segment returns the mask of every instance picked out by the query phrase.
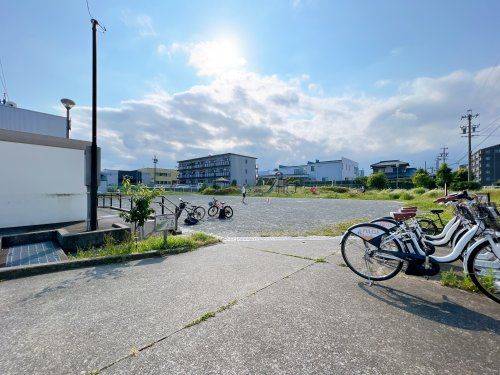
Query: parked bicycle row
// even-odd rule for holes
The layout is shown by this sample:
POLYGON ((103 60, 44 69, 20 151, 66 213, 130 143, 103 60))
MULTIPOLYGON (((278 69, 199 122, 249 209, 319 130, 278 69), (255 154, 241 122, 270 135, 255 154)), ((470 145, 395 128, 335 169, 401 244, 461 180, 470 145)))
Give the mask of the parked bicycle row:
POLYGON ((233 209, 228 205, 225 202, 217 200, 214 196, 211 201, 208 202, 208 208, 207 210, 202 206, 197 205, 183 200, 179 197, 180 203, 177 212, 177 218, 178 220, 184 211, 186 213, 186 217, 183 221, 188 225, 193 225, 204 219, 206 214, 211 218, 228 219, 233 216, 233 209))
POLYGON ((389 216, 377 218, 368 223, 357 224, 348 229, 342 238, 341 251, 346 264, 356 274, 368 280, 370 284, 374 281, 386 280, 395 276, 403 269, 406 274, 426 277, 436 275, 440 270, 440 264, 462 260, 464 271, 481 292, 500 304, 500 246, 499 242, 500 230, 500 215, 494 203, 482 202, 478 196, 470 195, 466 191, 437 199, 434 202, 453 207, 454 216, 445 225, 440 215, 444 210, 433 210, 429 212, 438 216, 441 227, 437 227, 435 223, 419 214, 417 207, 404 207, 397 212, 391 212, 389 216), (449 248, 448 254, 443 256, 434 255, 436 247, 449 248))

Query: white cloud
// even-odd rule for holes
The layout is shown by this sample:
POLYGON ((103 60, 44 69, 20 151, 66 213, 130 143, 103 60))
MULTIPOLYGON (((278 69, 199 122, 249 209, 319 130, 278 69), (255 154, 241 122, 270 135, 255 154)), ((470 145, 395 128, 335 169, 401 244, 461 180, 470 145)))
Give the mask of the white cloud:
POLYGON ((145 37, 151 36, 155 36, 156 34, 151 17, 147 15, 141 14, 133 16, 130 11, 127 10, 122 12, 122 20, 128 27, 136 29, 140 36, 145 37))
MULTIPOLYGON (((359 161, 365 166, 382 159, 395 158, 421 160, 427 154, 429 161, 444 143, 449 147, 452 161, 461 156, 465 143, 458 133, 459 117, 467 108, 470 99, 463 95, 485 88, 489 94, 482 97, 481 108, 472 108, 481 112, 481 118, 486 122, 496 118, 500 110, 500 86, 493 83, 500 77, 500 67, 493 71, 465 72, 460 71, 438 78, 418 78, 405 84, 393 96, 383 99, 372 96, 316 96, 310 94, 311 84, 304 90, 300 84, 306 77, 284 80, 274 75, 262 75, 238 69, 230 69, 224 73, 218 72, 208 84, 192 86, 189 90, 173 94, 157 91, 143 98, 124 101, 117 108, 99 108, 99 143, 103 150, 103 167, 135 168, 150 164, 151 155, 158 154, 161 166, 176 166, 176 160, 206 155, 210 153, 234 152, 257 156, 262 168, 272 168, 279 163, 298 163, 314 159, 332 159, 344 156, 359 161), (487 75, 491 76, 483 86, 487 75)), ((90 108, 76 107, 73 111, 73 137, 89 139, 90 108)), ((188 61, 206 74, 216 68, 193 62, 191 53, 188 61)))

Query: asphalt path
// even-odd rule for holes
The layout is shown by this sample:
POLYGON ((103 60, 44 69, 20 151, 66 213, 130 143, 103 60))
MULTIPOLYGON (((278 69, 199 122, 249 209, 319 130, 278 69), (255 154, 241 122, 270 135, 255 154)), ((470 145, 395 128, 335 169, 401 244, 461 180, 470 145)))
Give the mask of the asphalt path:
POLYGON ((214 373, 235 374, 342 373, 399 374, 404 373, 497 374, 500 367, 500 306, 480 295, 443 287, 439 283, 400 275, 393 279, 370 287, 348 269, 340 265, 338 239, 297 238, 269 240, 236 240, 178 255, 42 275, 0 283, 0 344, 2 348, 0 374, 50 373, 55 374, 83 374, 98 370, 103 374, 214 373), (194 321, 203 316, 210 318, 189 326, 194 321), (327 263, 314 260, 324 256, 327 263))

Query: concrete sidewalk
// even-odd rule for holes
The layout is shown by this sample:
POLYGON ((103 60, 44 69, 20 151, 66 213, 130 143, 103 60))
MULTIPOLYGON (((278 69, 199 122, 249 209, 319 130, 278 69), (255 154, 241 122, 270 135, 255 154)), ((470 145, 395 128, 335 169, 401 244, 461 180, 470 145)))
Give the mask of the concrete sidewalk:
POLYGON ((338 239, 233 241, 175 256, 63 272, 7 281, 0 283, 1 306, 0 341, 3 351, 0 366, 1 374, 40 373, 67 374, 101 369, 101 373, 296 373, 496 373, 500 365, 498 350, 500 343, 500 307, 485 297, 443 287, 435 282, 400 276, 369 288, 348 269, 340 266, 338 239), (234 305, 209 319, 187 328, 190 322, 233 301, 234 305), (327 257, 328 263, 315 263, 317 257, 327 257))

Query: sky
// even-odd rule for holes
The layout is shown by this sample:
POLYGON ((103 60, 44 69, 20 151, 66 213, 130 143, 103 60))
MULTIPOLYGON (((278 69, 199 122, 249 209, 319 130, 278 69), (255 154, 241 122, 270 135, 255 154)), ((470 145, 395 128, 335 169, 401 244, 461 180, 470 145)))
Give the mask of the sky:
MULTIPOLYGON (((441 147, 447 146, 451 167, 466 163, 467 141, 460 134, 461 117, 469 109, 478 114, 479 131, 472 143, 475 149, 499 143, 500 127, 500 1, 311 0, 235 1, 148 1, 88 0, 90 12, 107 29, 98 33, 98 144, 102 149, 102 167, 128 169, 152 166, 153 155, 157 155, 160 167, 175 167, 177 160, 228 152, 255 156, 260 169, 272 169, 279 165, 301 164, 311 160, 334 160, 344 157, 357 161, 367 174, 371 164, 381 160, 396 159, 407 161, 414 167, 433 166, 441 147)), ((63 97, 71 98, 78 104, 72 111, 72 138, 91 140, 91 23, 85 0, 0 1, 0 55, 9 98, 22 108, 62 115, 66 112, 59 101, 63 97)))

